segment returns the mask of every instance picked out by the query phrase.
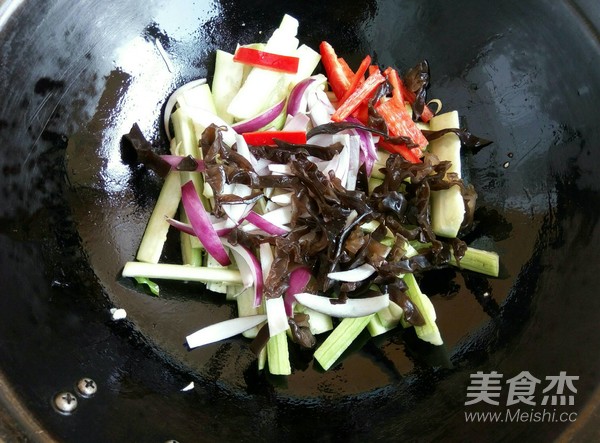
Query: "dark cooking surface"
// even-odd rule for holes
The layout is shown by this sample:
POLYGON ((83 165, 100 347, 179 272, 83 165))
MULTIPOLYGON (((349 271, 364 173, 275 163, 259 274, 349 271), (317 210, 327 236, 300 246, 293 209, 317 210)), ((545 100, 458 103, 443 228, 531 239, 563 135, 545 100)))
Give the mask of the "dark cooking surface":
MULTIPOLYGON (((0 147, 0 283, 0 370, 31 413, 50 434, 64 441, 215 441, 297 438, 361 440, 396 437, 455 440, 550 439, 566 429, 562 423, 464 424, 465 396, 470 373, 495 370, 511 378, 525 369, 540 379, 564 371, 578 377, 575 410, 586 407, 597 385, 599 364, 597 324, 600 251, 598 241, 600 138, 596 112, 600 89, 600 68, 597 5, 565 2, 409 2, 401 7, 394 2, 300 2, 274 6, 264 1, 209 3, 168 2, 58 1, 24 2, 0 29, 0 147), (454 273, 451 286, 428 281, 446 347, 434 350, 399 332, 372 341, 338 368, 322 375, 308 363, 287 380, 259 377, 244 341, 235 339, 188 353, 183 346, 184 335, 231 312, 231 306, 202 291, 191 297, 186 284, 167 285, 161 298, 149 297, 118 276, 123 263, 133 257, 159 185, 150 174, 133 172, 119 161, 119 138, 135 121, 161 147, 158 121, 164 100, 178 84, 211 74, 214 49, 232 50, 236 42, 255 41, 269 34, 286 12, 300 18, 300 40, 314 47, 325 38, 354 66, 368 52, 381 64, 405 68, 426 56, 432 68, 431 96, 441 98, 447 110, 457 108, 472 131, 496 142, 476 155, 466 155, 466 172, 480 193, 478 242, 493 238, 504 265, 501 279, 489 279, 454 273), (98 394, 81 402, 73 416, 58 415, 49 401, 55 393, 70 389, 84 375, 98 382, 98 394), (165 47, 176 69, 171 73, 155 48, 155 38, 165 47), (128 321, 112 322, 109 310, 113 305, 127 309, 128 321), (191 381, 195 381, 194 391, 180 392, 191 381)), ((166 258, 176 260, 176 252, 170 249, 166 258)))

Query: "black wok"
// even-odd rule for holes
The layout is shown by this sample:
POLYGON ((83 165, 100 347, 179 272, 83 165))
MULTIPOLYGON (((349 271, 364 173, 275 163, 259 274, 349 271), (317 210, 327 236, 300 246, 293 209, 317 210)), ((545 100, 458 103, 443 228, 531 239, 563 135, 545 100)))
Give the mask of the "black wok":
MULTIPOLYGON (((181 441, 485 441, 573 439, 587 442, 598 438, 599 308, 600 129, 597 110, 600 97, 600 6, 594 1, 435 1, 229 2, 49 0, 0 2, 0 354, 0 437, 10 441, 181 441), (437 310, 445 347, 428 347, 401 330, 367 342, 333 370, 322 374, 304 354, 295 355, 295 373, 286 379, 257 374, 254 358, 242 340, 234 339, 190 352, 183 345, 185 335, 214 320, 231 316, 232 306, 197 285, 167 284, 158 299, 119 275, 124 262, 132 259, 161 183, 153 174, 123 165, 119 159, 120 137, 136 121, 158 150, 165 149, 159 118, 166 97, 181 83, 212 74, 214 49, 234 50, 235 44, 260 40, 274 29, 285 12, 300 19, 300 40, 314 47, 325 38, 354 66, 369 52, 378 63, 405 69, 426 57, 432 69, 430 96, 440 98, 447 109, 458 109, 470 131, 495 142, 477 154, 466 153, 464 171, 479 193, 476 231, 470 238, 501 253, 502 273, 496 280, 446 270, 423 283, 437 310), (471 374, 501 372, 504 382, 526 370, 539 381, 535 407, 522 404, 508 408, 506 384, 498 405, 465 405, 471 374), (525 419, 494 423, 467 423, 465 412, 513 410, 520 406, 523 412, 569 413, 565 420, 525 419), (562 371, 576 378, 573 405, 540 405, 542 387, 562 371), (78 406, 70 416, 58 413, 52 399, 60 392, 75 392, 75 384, 83 377, 92 378, 99 390, 89 398, 76 395, 78 406), (126 308, 128 319, 114 322, 109 311, 114 307, 126 308), (156 47, 159 40, 174 66, 170 72, 156 47), (194 390, 181 391, 193 380, 194 390)), ((165 259, 177 260, 177 248, 167 248, 165 259)))

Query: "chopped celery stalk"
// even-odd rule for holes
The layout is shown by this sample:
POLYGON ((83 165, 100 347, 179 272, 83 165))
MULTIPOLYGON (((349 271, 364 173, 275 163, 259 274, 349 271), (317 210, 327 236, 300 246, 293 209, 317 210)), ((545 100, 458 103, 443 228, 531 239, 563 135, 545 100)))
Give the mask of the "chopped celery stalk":
POLYGON ((175 134, 178 143, 181 143, 181 155, 186 156, 190 155, 195 158, 201 158, 198 146, 198 139, 194 127, 193 122, 186 109, 179 108, 170 116, 173 122, 175 134))
MULTIPOLYGON (((450 238, 456 237, 464 219, 465 207, 459 186, 453 186, 449 189, 431 192, 431 225, 435 234, 450 238)), ((452 162, 447 172, 453 172, 461 176, 460 141, 457 135, 449 133, 433 141, 429 144, 428 150, 437 156, 439 160, 452 162)), ((456 111, 446 113, 434 116, 430 122, 430 129, 434 131, 449 128, 459 128, 459 117, 456 111)))
MULTIPOLYGON (((180 146, 179 155, 186 156, 191 156, 197 159, 201 159, 200 151, 198 147, 198 140, 192 119, 184 108, 178 108, 172 115, 172 121, 174 126, 175 138, 180 146)), ((197 191, 201 198, 203 198, 203 182, 202 175, 196 172, 179 172, 182 185, 192 180, 197 191)), ((204 200, 203 203, 206 208, 206 203, 204 200)))
POLYGON ((208 282, 215 282, 224 281, 229 283, 240 284, 243 282, 239 271, 227 269, 220 269, 161 263, 157 264, 138 262, 127 262, 124 267, 122 273, 123 277, 146 277, 152 279, 163 279, 183 281, 208 282))
MULTIPOLYGON (((207 282, 207 289, 211 291, 219 293, 226 294, 228 285, 226 282, 218 281, 220 282, 207 282)), ((209 254, 206 254, 206 266, 209 268, 224 269, 228 269, 228 267, 225 267, 218 263, 216 259, 209 254)))
MULTIPOLYGON (((245 288, 235 297, 237 305, 238 315, 240 317, 256 315, 262 313, 261 307, 254 307, 254 291, 250 288, 245 288)), ((254 327, 243 332, 243 336, 251 339, 255 338, 261 325, 259 325, 254 327)))
POLYGON ((294 85, 306 78, 310 77, 319 63, 321 58, 320 54, 305 44, 301 44, 298 48, 295 55, 299 58, 299 64, 297 73, 293 75, 291 84, 294 85))
POLYGON ((268 340, 266 348, 267 350, 267 361, 270 373, 276 375, 291 375, 291 367, 289 359, 288 342, 286 331, 285 331, 273 336, 268 340))
POLYGON ((333 326, 332 317, 326 314, 321 313, 297 303, 294 307, 294 311, 298 313, 303 313, 309 315, 309 326, 310 332, 314 335, 316 335, 332 330, 333 326))
POLYGON ((136 256, 137 260, 150 263, 158 263, 160 258, 170 225, 164 217, 174 217, 178 207, 181 197, 181 191, 180 180, 177 172, 170 172, 166 177, 154 208, 146 228, 136 256))
POLYGON ((407 289, 406 293, 409 298, 415 305, 421 314, 426 323, 422 326, 414 326, 417 336, 421 339, 435 345, 442 345, 443 343, 439 330, 435 322, 436 318, 435 310, 430 300, 426 295, 422 293, 413 274, 409 273, 404 276, 404 281, 407 285, 407 289))
POLYGON ((158 284, 145 277, 135 277, 136 283, 146 285, 149 289, 154 295, 159 296, 160 289, 158 284))
POLYGON ((391 300, 389 306, 377 312, 376 316, 379 320, 383 326, 390 329, 396 327, 399 323, 403 315, 403 311, 401 307, 394 303, 391 300))
POLYGON ((394 328, 395 326, 390 327, 384 326, 377 315, 372 317, 367 326, 367 329, 372 337, 383 334, 394 328))
POLYGON ((258 370, 261 371, 265 368, 267 359, 267 352, 266 347, 260 350, 257 361, 258 365, 258 370))
POLYGON ((462 269, 466 269, 495 277, 498 277, 499 273, 499 255, 494 252, 482 250, 470 247, 469 246, 459 264, 453 256, 452 256, 449 263, 462 269))
MULTIPOLYGON (((452 162, 447 172, 456 173, 460 178, 461 174, 460 141, 457 134, 449 133, 431 142, 430 151, 436 155, 441 160, 446 160, 452 162)), ((440 114, 433 117, 429 122, 430 130, 435 131, 450 128, 460 128, 458 111, 452 111, 446 113, 440 114)))
POLYGON ((212 93, 210 87, 207 83, 205 83, 185 91, 178 99, 177 101, 179 105, 184 108, 198 108, 203 109, 211 113, 216 115, 217 113, 212 93))
MULTIPOLYGON (((267 109, 285 97, 289 92, 291 76, 280 72, 258 68, 253 68, 238 92, 233 98, 226 111, 239 120, 245 120, 255 116, 267 109)), ((280 25, 269 39, 265 47, 265 51, 285 55, 295 56, 299 41, 296 37, 298 26, 298 21, 289 15, 285 15, 280 25)))
POLYGON ((379 221, 375 220, 362 224, 360 227, 364 232, 370 233, 374 232, 379 226, 380 225, 379 221))
POLYGON ((244 289, 248 289, 242 285, 232 284, 228 284, 226 287, 226 301, 236 301, 238 296, 241 294, 244 289))
POLYGON ((215 69, 212 86, 213 97, 217 115, 227 123, 233 123, 233 116, 226 111, 232 99, 239 90, 242 84, 244 69, 244 65, 233 61, 233 54, 220 50, 216 50, 216 56, 215 69))
POLYGON ((371 314, 363 317, 344 318, 331 333, 318 349, 314 352, 314 357, 326 371, 331 367, 354 340, 368 324, 375 314, 371 314))
MULTIPOLYGON (((203 249, 203 246, 198 237, 194 235, 190 235, 186 233, 183 232, 181 233, 189 236, 189 241, 192 248, 203 249)), ((188 218, 186 212, 185 214, 185 210, 181 209, 180 212, 180 216, 181 222, 188 224, 190 224, 189 218, 188 218)), ((200 262, 197 266, 201 265, 201 263, 200 262)))

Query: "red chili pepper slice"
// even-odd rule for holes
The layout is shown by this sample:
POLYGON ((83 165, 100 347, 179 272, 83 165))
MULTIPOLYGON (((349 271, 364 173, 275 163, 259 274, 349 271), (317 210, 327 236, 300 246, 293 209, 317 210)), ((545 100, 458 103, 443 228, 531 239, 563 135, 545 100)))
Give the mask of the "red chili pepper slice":
POLYGON ((285 55, 277 54, 246 47, 239 47, 234 54, 234 61, 254 66, 277 71, 294 74, 297 73, 299 64, 299 58, 285 55))
POLYGON ((356 110, 360 104, 371 97, 378 85, 385 81, 385 77, 381 73, 377 72, 370 76, 340 105, 332 116, 330 120, 339 122, 342 121, 356 110))
POLYGON ((408 136, 419 148, 423 149, 427 146, 428 141, 412 119, 405 107, 404 103, 398 104, 395 100, 391 99, 377 105, 376 108, 378 112, 386 122, 390 135, 395 136, 408 136))
MULTIPOLYGON (((380 140, 378 143, 378 146, 392 153, 396 153, 400 154, 403 158, 412 163, 419 163, 422 161, 417 154, 413 150, 409 148, 405 145, 399 144, 393 144, 384 140, 380 140)), ((420 148, 414 148, 418 150, 420 148)))
POLYGON ((351 79, 348 75, 347 70, 340 62, 332 46, 328 42, 324 41, 320 44, 319 50, 320 48, 321 61, 325 70, 330 86, 338 100, 344 96, 346 90, 350 87, 351 79))
POLYGON ((361 83, 365 81, 364 75, 371 63, 371 58, 368 54, 363 60, 360 65, 357 71, 354 75, 351 82, 350 87, 346 91, 344 95, 340 101, 340 105, 341 104, 346 101, 351 94, 356 90, 361 83))
MULTIPOLYGON (((406 101, 413 105, 416 99, 416 94, 407 88, 396 70, 390 67, 385 70, 384 74, 386 74, 388 79, 393 86, 393 90, 392 92, 394 100, 406 101)), ((428 122, 434 115, 430 108, 426 104, 421 115, 421 121, 428 122)))
POLYGON ((306 144, 307 140, 305 131, 258 131, 254 132, 248 132, 241 134, 248 145, 261 146, 276 146, 275 140, 278 140, 292 144, 306 144))

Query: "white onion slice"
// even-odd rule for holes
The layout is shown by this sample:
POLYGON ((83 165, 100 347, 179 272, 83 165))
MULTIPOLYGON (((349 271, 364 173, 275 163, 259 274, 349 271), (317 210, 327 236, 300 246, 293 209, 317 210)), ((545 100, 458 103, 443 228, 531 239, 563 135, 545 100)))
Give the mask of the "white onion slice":
POLYGON ((300 112, 292 117, 288 116, 286 122, 283 127, 283 131, 302 131, 306 132, 308 126, 310 122, 310 118, 304 113, 300 112))
POLYGON ((260 262, 253 253, 242 245, 234 245, 224 239, 220 239, 222 243, 231 250, 235 259, 236 263, 241 275, 244 287, 248 287, 252 286, 254 291, 254 304, 256 308, 261 304, 263 291, 263 274, 260 262))
POLYGON ((364 280, 371 276, 376 270, 373 266, 367 263, 364 264, 353 269, 344 271, 332 272, 327 275, 327 277, 333 280, 347 282, 359 282, 364 280))
POLYGON ((186 339, 188 346, 193 349, 194 348, 232 337, 260 324, 267 319, 267 315, 255 315, 253 316, 239 317, 214 324, 201 329, 187 336, 186 339))
POLYGON ((389 305, 389 298, 388 294, 384 294, 377 296, 367 298, 355 299, 349 299, 344 303, 332 303, 330 298, 318 295, 307 293, 299 293, 295 295, 297 302, 316 311, 338 318, 353 318, 366 316, 375 313, 389 305))
POLYGON ((284 303, 283 297, 279 297, 267 299, 265 303, 267 319, 269 327, 269 335, 272 337, 280 333, 285 331, 289 328, 288 319, 284 303))
POLYGON ((202 78, 187 83, 183 85, 174 91, 169 98, 165 106, 163 117, 163 123, 169 142, 172 138, 172 134, 171 136, 169 125, 171 114, 176 103, 180 96, 187 91, 191 89, 206 83, 206 79, 202 78))

